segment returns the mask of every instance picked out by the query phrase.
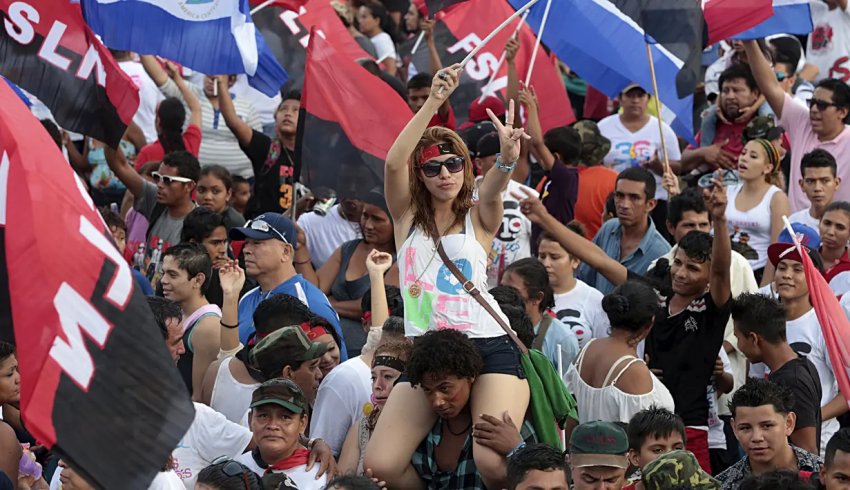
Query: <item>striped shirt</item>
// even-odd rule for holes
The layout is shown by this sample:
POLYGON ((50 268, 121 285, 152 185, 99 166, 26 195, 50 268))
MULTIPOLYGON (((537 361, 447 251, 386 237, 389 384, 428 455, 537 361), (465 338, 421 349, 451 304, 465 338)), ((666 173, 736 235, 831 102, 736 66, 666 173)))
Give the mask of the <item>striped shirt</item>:
MULTIPOLYGON (((254 176, 250 160, 240 148, 237 139, 227 126, 220 111, 216 110, 206 96, 202 88, 186 81, 189 88, 194 92, 200 103, 202 111, 202 139, 199 155, 199 161, 202 166, 217 164, 225 167, 234 175, 238 175, 248 178, 254 176)), ((252 128, 261 131, 262 127, 258 113, 250 103, 246 100, 234 98, 233 103, 237 116, 252 128)), ((159 88, 165 96, 182 99, 179 89, 173 80, 169 79, 159 88)))

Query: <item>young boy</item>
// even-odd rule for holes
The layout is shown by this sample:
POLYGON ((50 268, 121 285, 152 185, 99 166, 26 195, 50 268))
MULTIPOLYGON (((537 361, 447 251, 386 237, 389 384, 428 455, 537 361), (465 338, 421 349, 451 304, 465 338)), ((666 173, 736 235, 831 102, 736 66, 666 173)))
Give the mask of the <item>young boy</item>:
MULTIPOLYGON (((117 214, 109 210, 102 210, 101 215, 110 232, 115 243, 116 247, 123 256, 126 248, 127 230, 127 226, 124 220, 117 214)), ((150 282, 140 271, 135 268, 131 268, 132 275, 137 285, 145 296, 153 296, 154 292, 150 282)))
POLYGON ((233 175, 232 193, 229 204, 236 211, 244 216, 247 206, 247 204, 251 196, 251 185, 249 181, 243 177, 238 175, 233 175))
POLYGON ((833 197, 841 182, 841 178, 837 176, 837 166, 835 158, 826 150, 818 148, 804 155, 801 162, 801 178, 798 183, 812 205, 808 208, 800 210, 789 217, 790 223, 801 223, 811 227, 815 230, 819 229, 819 222, 823 215, 826 208, 832 201, 833 197))
POLYGON ((790 438, 794 445, 818 455, 820 444, 821 416, 820 401, 822 397, 822 389, 817 370, 809 360, 796 353, 787 342, 786 333, 786 314, 782 304, 766 296, 746 293, 734 299, 731 310, 739 349, 753 363, 763 363, 771 370, 768 379, 789 389, 794 394, 794 402, 791 408, 796 415, 796 426, 790 438))
MULTIPOLYGON (((677 415, 664 408, 652 407, 638 412, 629 422, 627 431, 629 446, 628 458, 631 465, 641 470, 647 465, 662 455, 671 451, 684 449, 686 442, 685 426, 681 418, 677 415)), ((622 490, 640 490, 644 487, 639 479, 627 486, 622 490)))
POLYGON ((821 467, 818 477, 819 489, 832 490, 847 490, 850 486, 850 429, 844 428, 836 433, 830 440, 827 445, 824 459, 824 463, 821 467))

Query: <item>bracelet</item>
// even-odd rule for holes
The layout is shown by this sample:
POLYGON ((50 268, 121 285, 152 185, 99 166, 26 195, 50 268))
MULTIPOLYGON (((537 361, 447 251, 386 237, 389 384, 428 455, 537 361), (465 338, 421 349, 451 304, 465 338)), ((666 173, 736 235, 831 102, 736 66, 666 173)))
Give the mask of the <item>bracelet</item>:
POLYGON ((506 458, 509 459, 513 458, 516 454, 517 453, 526 446, 526 445, 525 441, 522 441, 506 455, 506 458))
POLYGON ((293 264, 296 265, 304 265, 312 262, 312 260, 313 259, 309 258, 307 260, 299 262, 300 261, 293 261, 293 264))
POLYGON ((225 328, 230 329, 235 329, 239 327, 239 325, 238 323, 233 325, 227 324, 222 321, 220 321, 220 325, 225 328))

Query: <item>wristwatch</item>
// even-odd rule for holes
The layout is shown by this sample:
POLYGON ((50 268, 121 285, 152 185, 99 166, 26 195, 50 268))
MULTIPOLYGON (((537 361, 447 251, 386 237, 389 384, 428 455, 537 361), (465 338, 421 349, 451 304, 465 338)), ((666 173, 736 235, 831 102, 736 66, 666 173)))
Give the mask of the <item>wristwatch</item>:
POLYGON ((495 166, 498 170, 504 173, 510 173, 515 169, 517 165, 517 161, 515 161, 508 163, 503 162, 502 158, 500 153, 497 153, 497 156, 495 166))

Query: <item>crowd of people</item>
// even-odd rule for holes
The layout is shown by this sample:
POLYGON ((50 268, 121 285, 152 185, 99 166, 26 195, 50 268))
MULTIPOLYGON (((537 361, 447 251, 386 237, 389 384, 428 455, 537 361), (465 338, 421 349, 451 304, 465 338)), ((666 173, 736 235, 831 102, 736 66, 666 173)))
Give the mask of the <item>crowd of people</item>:
MULTIPOLYGON (((451 99, 464 73, 459 65, 443 66, 423 1, 332 0, 332 4, 357 43, 377 61, 367 67, 396 90, 415 113, 386 155, 382 189, 305 189, 297 150, 300 92, 294 89, 270 99, 248 87, 243 76, 192 73, 153 56, 111 51, 140 88, 141 107, 117 149, 89 138, 55 138, 101 211, 117 248, 130 264, 195 409, 195 420, 149 488, 182 490, 337 489, 850 489, 850 418, 834 363, 812 302, 800 250, 808 255, 850 317, 850 187, 841 183, 850 177, 850 89, 834 64, 850 50, 850 10, 847 0, 811 0, 815 31, 807 42, 792 36, 720 43, 727 51, 705 66, 705 106, 694 144, 685 143, 659 116, 647 87, 629 83, 598 118, 581 109, 576 74, 559 64, 580 121, 563 127, 543 128, 536 91, 516 78, 517 39, 504 46, 509 79, 506 92, 474 101, 466 121, 458 121, 451 99), (548 360, 544 368, 566 392, 573 418, 561 427, 542 425, 534 412, 541 398, 558 398, 525 361, 536 350, 548 360), (400 45, 421 35, 429 52, 429 66, 415 66, 399 55, 400 45), (564 448, 545 436, 560 430, 564 448)), ((0 344, 0 471, 0 488, 90 489, 83 471, 53 456, 29 436, 16 408, 21 389, 13 345, 0 344)))

